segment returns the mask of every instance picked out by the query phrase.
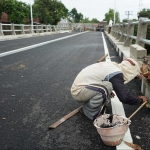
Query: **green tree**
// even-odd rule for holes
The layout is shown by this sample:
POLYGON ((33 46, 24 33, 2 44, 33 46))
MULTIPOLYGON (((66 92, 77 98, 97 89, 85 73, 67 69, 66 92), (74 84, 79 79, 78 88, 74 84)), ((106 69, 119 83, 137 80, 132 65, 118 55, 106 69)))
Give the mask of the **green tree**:
POLYGON ((77 12, 76 8, 73 8, 69 13, 69 17, 71 21, 72 19, 72 22, 77 23, 81 22, 83 19, 83 15, 82 14, 77 12))
MULTIPOLYGON (((114 23, 114 10, 113 9, 109 9, 109 10, 105 15, 105 19, 103 19, 103 21, 107 21, 107 25, 109 23, 110 17, 113 21, 114 23)), ((119 12, 116 11, 115 14, 115 23, 119 23, 120 21, 119 12)))
POLYGON ((150 10, 148 10, 144 8, 143 10, 138 13, 138 18, 142 17, 146 17, 150 19, 150 10))
MULTIPOLYGON (((142 17, 146 17, 150 19, 150 10, 148 10, 144 8, 143 10, 138 13, 138 18, 142 17)), ((148 25, 147 32, 147 34, 146 39, 150 40, 150 25, 148 25)), ((146 44, 145 43, 145 47, 147 50, 147 54, 150 55, 150 45, 146 44)))
POLYGON ((51 24, 55 25, 62 19, 60 18, 64 18, 68 17, 68 10, 61 1, 55 0, 35 0, 35 2, 33 6, 33 15, 35 18, 39 18, 41 23, 47 24, 51 24))
MULTIPOLYGON (((0 0, 0 13, 4 12, 8 14, 8 21, 12 21, 10 22, 18 24, 22 23, 25 23, 25 18, 28 18, 30 13, 30 9, 29 5, 20 1, 14 0, 0 0)), ((1 14, 0 16, 1 18, 1 14)))
POLYGON ((83 23, 91 23, 90 19, 87 17, 86 19, 86 16, 83 20, 83 23))
POLYGON ((89 22, 94 23, 99 23, 100 21, 95 18, 94 18, 89 22))

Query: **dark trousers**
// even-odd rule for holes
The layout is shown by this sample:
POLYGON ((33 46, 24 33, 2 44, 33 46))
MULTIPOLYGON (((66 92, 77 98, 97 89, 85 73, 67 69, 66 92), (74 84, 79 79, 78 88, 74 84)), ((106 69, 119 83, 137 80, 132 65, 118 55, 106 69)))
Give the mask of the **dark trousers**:
POLYGON ((111 27, 110 26, 108 32, 110 35, 111 29, 111 27))

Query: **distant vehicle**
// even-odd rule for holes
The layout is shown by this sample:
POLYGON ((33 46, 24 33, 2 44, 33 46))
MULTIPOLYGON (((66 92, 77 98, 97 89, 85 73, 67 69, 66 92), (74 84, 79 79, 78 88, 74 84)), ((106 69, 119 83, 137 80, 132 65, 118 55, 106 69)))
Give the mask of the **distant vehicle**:
POLYGON ((96 30, 96 31, 100 31, 101 28, 102 33, 104 31, 104 27, 107 23, 108 22, 104 21, 102 22, 101 22, 97 25, 96 30))
POLYGON ((104 29, 104 25, 100 25, 98 24, 97 28, 96 26, 96 31, 100 31, 100 28, 102 32, 104 29))

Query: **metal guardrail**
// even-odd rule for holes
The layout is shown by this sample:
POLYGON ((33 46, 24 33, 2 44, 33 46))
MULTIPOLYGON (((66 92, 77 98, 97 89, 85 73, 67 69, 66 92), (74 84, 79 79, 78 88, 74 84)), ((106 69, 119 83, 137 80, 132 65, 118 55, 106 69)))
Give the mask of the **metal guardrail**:
MULTIPOLYGON (((150 25, 150 19, 146 18, 140 18, 139 21, 134 22, 130 21, 127 23, 114 24, 111 28, 111 32, 110 34, 117 38, 119 41, 120 42, 124 42, 124 46, 130 46, 132 44, 132 40, 134 40, 137 42, 135 43, 143 47, 144 47, 145 43, 146 44, 150 45, 150 40, 148 39, 146 39, 147 33, 147 28, 149 23, 150 25), (137 36, 134 36, 134 30, 136 24, 138 27, 137 32, 137 36)), ((105 32, 107 30, 108 32, 108 26, 106 26, 105 28, 105 32)))

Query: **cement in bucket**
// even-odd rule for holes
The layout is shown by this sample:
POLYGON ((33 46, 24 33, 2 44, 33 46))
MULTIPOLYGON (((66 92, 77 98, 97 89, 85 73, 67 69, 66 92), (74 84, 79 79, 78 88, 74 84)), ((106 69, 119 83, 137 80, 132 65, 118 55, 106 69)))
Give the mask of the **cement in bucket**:
POLYGON ((101 138, 104 143, 105 144, 109 146, 115 146, 119 145, 122 141, 124 137, 124 136, 128 129, 130 124, 131 124, 131 123, 130 119, 127 123, 123 124, 127 119, 125 116, 115 115, 110 114, 106 114, 104 115, 103 115, 94 120, 94 126, 95 126, 97 130, 100 135, 101 138), (111 117, 111 121, 110 119, 111 117))

